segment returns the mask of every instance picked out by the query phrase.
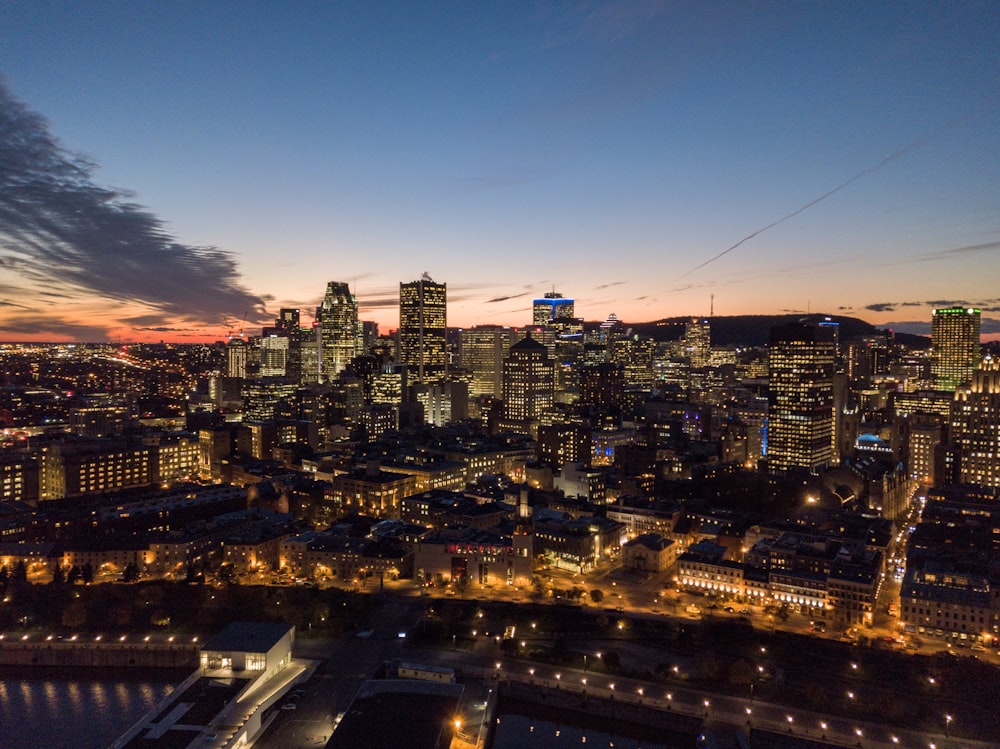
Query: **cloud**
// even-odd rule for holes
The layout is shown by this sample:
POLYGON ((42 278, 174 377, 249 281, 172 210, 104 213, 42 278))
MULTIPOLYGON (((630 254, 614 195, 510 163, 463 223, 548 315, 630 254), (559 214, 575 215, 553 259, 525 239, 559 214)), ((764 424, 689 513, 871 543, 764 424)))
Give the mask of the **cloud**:
POLYGON ((880 303, 874 303, 866 305, 862 309, 875 312, 890 312, 895 311, 896 305, 895 303, 885 302, 880 303))
POLYGON ((240 284, 238 264, 232 254, 214 247, 189 246, 176 241, 157 216, 131 200, 130 194, 97 185, 93 180, 96 165, 66 150, 50 132, 46 120, 13 97, 0 79, 0 262, 8 273, 15 273, 27 284, 41 290, 52 287, 81 298, 97 297, 118 302, 139 304, 161 313, 160 323, 176 317, 203 324, 214 324, 227 314, 258 322, 267 318, 264 307, 268 297, 255 295, 240 284))
POLYGON ((496 297, 489 299, 484 302, 486 304, 490 304, 497 303, 526 296, 530 295, 526 292, 521 294, 505 295, 496 297))
POLYGON ((96 342, 106 340, 110 337, 107 330, 100 326, 84 325, 56 316, 47 316, 32 312, 28 314, 20 314, 4 317, 0 322, 0 335, 7 340, 18 340, 18 336, 23 336, 27 339, 37 339, 51 336, 52 340, 69 340, 96 342))
POLYGON ((604 284, 594 287, 594 290, 604 289, 616 286, 623 285, 627 282, 623 281, 615 281, 608 283, 604 284))

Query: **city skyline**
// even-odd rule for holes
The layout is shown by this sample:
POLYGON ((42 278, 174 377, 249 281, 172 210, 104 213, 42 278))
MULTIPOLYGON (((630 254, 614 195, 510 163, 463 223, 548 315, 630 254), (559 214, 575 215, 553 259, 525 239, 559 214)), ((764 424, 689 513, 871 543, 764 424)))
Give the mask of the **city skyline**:
POLYGON ((448 286, 448 325, 530 325, 532 300, 554 289, 575 300, 577 316, 640 322, 675 316, 821 312, 854 316, 894 330, 930 334, 932 307, 981 307, 983 340, 1000 337, 1000 302, 995 287, 1000 186, 999 78, 1000 7, 989 3, 832 6, 654 3, 402 6, 303 6, 296 14, 265 4, 134 6, 118 4, 9 3, 0 16, 0 340, 219 341, 231 330, 269 325, 282 307, 300 308, 310 321, 329 281, 349 283, 363 318, 396 329, 400 286, 427 275, 448 286))

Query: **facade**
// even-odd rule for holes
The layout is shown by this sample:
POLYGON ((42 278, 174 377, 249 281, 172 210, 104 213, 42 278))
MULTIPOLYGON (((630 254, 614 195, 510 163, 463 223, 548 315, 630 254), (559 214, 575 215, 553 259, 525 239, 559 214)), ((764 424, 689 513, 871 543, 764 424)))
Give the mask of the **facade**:
POLYGON ((333 381, 339 373, 345 369, 352 359, 360 353, 358 349, 359 326, 357 301, 346 283, 336 282, 329 282, 322 302, 316 313, 320 334, 320 380, 326 382, 333 381))
POLYGON ((692 368, 703 368, 709 365, 711 353, 711 341, 710 324, 708 320, 703 318, 694 318, 685 325, 685 331, 683 339, 684 354, 688 359, 692 368))
POLYGON ((833 332, 828 328, 794 323, 773 328, 771 332, 769 354, 769 404, 767 438, 767 456, 770 472, 782 472, 791 469, 801 469, 813 472, 833 464, 835 455, 834 372, 835 341, 833 332))
POLYGON ((278 623, 248 622, 232 622, 222 631, 208 640, 201 651, 201 667, 208 670, 260 672, 266 679, 285 668, 292 661, 292 650, 295 639, 295 629, 293 625, 278 623))
POLYGON ((547 325, 559 321, 570 320, 575 317, 575 303, 573 299, 565 298, 562 294, 552 291, 545 294, 543 298, 533 300, 533 325, 547 325))
POLYGON ((554 367, 544 345, 529 337, 511 346, 508 358, 504 362, 503 394, 504 408, 504 426, 527 433, 533 423, 537 423, 552 407, 554 399, 554 367))
POLYGON ((447 285, 435 282, 427 276, 419 280, 408 283, 400 283, 399 353, 401 363, 409 368, 412 378, 422 384, 443 380, 447 373, 447 285))
POLYGON ((952 411, 952 425, 953 441, 959 450, 960 481, 964 483, 991 486, 1000 486, 1000 361, 988 356, 973 373, 971 385, 956 390, 952 411))
POLYGON ((628 569, 654 573, 664 572, 673 567, 676 561, 677 544, 656 534, 643 534, 625 543, 622 549, 623 566, 628 569))
POLYGON ((469 395, 473 397, 483 395, 498 397, 502 395, 503 362, 512 344, 512 331, 508 327, 489 325, 483 325, 461 330, 460 338, 460 354, 462 367, 470 372, 469 395))
POLYGON ((469 585, 484 586, 501 584, 525 587, 531 583, 533 561, 530 551, 530 545, 522 548, 518 536, 507 536, 488 531, 468 527, 442 529, 418 541, 414 554, 415 579, 437 583, 451 583, 460 587, 469 585), (528 553, 518 553, 521 548, 528 549, 528 553))
POLYGON ((974 308, 951 307, 932 310, 932 374, 936 387, 940 390, 952 391, 969 381, 980 360, 980 324, 981 310, 974 308))

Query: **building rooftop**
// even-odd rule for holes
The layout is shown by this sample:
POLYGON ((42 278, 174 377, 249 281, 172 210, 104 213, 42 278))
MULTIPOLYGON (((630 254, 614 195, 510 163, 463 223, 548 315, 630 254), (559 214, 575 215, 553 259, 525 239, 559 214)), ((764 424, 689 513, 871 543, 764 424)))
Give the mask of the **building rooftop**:
POLYGON ((294 629, 293 625, 282 623, 256 622, 232 622, 227 627, 207 641, 203 647, 203 651, 264 653, 268 651, 284 637, 289 631, 294 629))

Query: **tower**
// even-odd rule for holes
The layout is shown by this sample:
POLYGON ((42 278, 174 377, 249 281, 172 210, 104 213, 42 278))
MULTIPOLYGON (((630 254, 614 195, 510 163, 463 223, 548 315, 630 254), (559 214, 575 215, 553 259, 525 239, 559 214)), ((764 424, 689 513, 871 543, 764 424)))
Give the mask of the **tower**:
POLYGON ((503 376, 504 423, 512 428, 527 432, 554 404, 554 366, 545 346, 529 336, 510 347, 508 358, 504 361, 503 376))
POLYGON ((416 381, 421 384, 444 380, 447 372, 447 347, 446 284, 435 283, 426 273, 420 280, 400 284, 400 313, 399 332, 400 362, 409 367, 411 373, 417 373, 416 381))
POLYGON ((835 345, 833 332, 828 328, 798 323, 771 328, 769 348, 769 403, 767 437, 767 456, 771 472, 780 472, 792 469, 818 470, 833 463, 835 438, 834 401, 834 369, 835 345))
POLYGON ((975 308, 950 307, 934 309, 932 315, 932 374, 937 389, 953 391, 969 381, 980 360, 980 310, 975 308))
POLYGON ((533 325, 547 325, 557 321, 574 319, 575 313, 575 304, 573 299, 566 298, 560 293, 554 291, 545 293, 543 298, 533 300, 533 325))
POLYGON ((316 314, 320 330, 320 380, 328 382, 335 378, 357 354, 358 322, 358 302, 346 283, 329 282, 322 302, 316 314))
POLYGON ((973 374, 970 385, 956 391, 952 409, 952 424, 953 440, 959 450, 960 482, 990 486, 1000 486, 1000 413, 1000 361, 987 356, 973 374))
POLYGON ((711 337, 709 320, 702 318, 694 318, 685 324, 684 343, 684 352, 688 359, 692 368, 703 368, 708 366, 711 352, 711 337))
POLYGON ((510 328, 494 325, 483 325, 461 330, 460 335, 460 358, 462 367, 471 373, 469 396, 489 395, 495 397, 500 397, 502 392, 503 361, 511 345, 512 332, 510 328))

